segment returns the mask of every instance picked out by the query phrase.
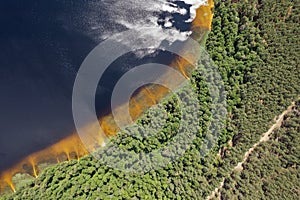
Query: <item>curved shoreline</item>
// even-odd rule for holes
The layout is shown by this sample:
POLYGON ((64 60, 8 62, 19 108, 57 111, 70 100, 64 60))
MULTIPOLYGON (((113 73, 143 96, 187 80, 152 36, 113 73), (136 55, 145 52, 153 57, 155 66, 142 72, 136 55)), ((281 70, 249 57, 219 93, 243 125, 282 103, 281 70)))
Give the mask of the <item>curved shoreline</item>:
MULTIPOLYGON (((4 191, 9 187, 15 193, 16 188, 11 178, 17 174, 29 174, 34 177, 37 177, 40 170, 39 165, 43 163, 55 164, 65 160, 76 159, 88 154, 89 152, 83 144, 77 133, 74 133, 51 146, 50 146, 40 151, 30 154, 19 162, 8 169, 0 173, 0 193, 4 191)), ((158 102, 170 92, 166 88, 155 86, 150 87, 145 87, 139 91, 139 93, 130 100, 133 102, 134 107, 131 113, 133 120, 138 119, 143 114, 145 110, 158 102), (143 101, 140 103, 134 103, 137 97, 142 97, 143 101)), ((196 40, 202 45, 208 33, 211 29, 213 14, 212 10, 214 6, 213 0, 208 0, 208 5, 201 5, 196 11, 196 18, 193 20, 191 29, 192 33, 192 38, 196 40)), ((113 121, 113 116, 110 114, 99 119, 99 121, 91 123, 86 129, 93 129, 93 123, 100 123, 105 133, 106 136, 113 136, 118 132, 118 128, 113 121)), ((186 71, 189 69, 189 64, 185 59, 177 58, 171 62, 170 66, 176 68, 186 77, 188 76, 186 71)), ((101 146, 104 141, 104 137, 100 135, 96 135, 98 145, 101 146)), ((122 110, 122 104, 120 107, 116 108, 122 110)), ((197 58, 193 59, 197 61, 197 58)))

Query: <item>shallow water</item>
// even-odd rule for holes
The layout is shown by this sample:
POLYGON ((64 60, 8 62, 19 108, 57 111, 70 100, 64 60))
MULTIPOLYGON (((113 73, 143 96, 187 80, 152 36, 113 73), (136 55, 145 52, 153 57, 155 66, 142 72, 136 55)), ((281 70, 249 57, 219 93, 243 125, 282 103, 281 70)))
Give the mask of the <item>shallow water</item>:
MULTIPOLYGON (((193 6, 180 1, 172 1, 112 0, 93 1, 73 0, 57 1, 15 0, 11 1, 0 1, 0 23, 1 27, 0 36, 0 89, 1 93, 0 104, 0 172, 30 154, 53 144, 75 131, 72 115, 72 87, 78 70, 86 55, 99 43, 111 35, 129 29, 137 29, 144 26, 165 30, 159 34, 154 34, 149 46, 154 47, 158 46, 163 40, 171 43, 177 40, 184 40, 188 34, 192 17, 191 13, 194 13, 193 6)), ((109 111, 110 95, 115 81, 134 65, 156 61, 166 64, 172 60, 172 55, 162 53, 155 57, 145 55, 141 58, 131 55, 129 61, 120 60, 111 66, 104 79, 100 81, 96 97, 96 109, 99 116, 109 111)), ((194 3, 189 0, 185 2, 194 3)))

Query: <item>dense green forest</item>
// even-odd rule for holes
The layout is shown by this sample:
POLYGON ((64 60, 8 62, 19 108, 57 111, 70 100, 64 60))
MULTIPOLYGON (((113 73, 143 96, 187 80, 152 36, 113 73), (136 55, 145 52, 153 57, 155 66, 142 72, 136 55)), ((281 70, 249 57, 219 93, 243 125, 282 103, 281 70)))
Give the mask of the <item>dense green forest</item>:
POLYGON ((226 178, 224 186, 221 190, 221 195, 222 199, 290 199, 288 200, 299 199, 300 195, 300 171, 299 167, 300 149, 300 101, 297 101, 296 105, 293 107, 292 111, 285 116, 281 127, 273 132, 269 141, 260 144, 249 157, 243 167, 243 171, 235 170, 230 176, 226 178))
MULTIPOLYGON (((300 94, 300 68, 299 64, 300 46, 299 42, 300 28, 300 2, 296 0, 229 0, 225 1, 216 0, 213 27, 208 37, 206 44, 207 49, 219 70, 223 79, 226 91, 228 111, 224 128, 216 146, 204 157, 199 154, 204 137, 208 131, 208 126, 212 115, 211 110, 212 103, 205 79, 200 72, 194 72, 191 82, 197 90, 197 98, 201 100, 201 117, 199 121, 200 127, 198 131, 197 138, 181 158, 163 168, 140 174, 120 171, 109 167, 92 156, 87 156, 81 159, 62 163, 47 169, 27 185, 18 189, 16 193, 4 195, 0 199, 205 199, 225 178, 225 183, 221 191, 221 199, 300 199, 300 171, 299 167, 300 163, 299 135, 300 131, 299 118, 299 102, 292 112, 287 115, 281 128, 275 131, 268 142, 261 144, 243 165, 243 172, 232 172, 232 168, 243 159, 244 153, 255 144, 274 122, 274 118, 282 113, 300 94)), ((138 137, 134 138, 125 132, 112 139, 119 147, 138 152, 143 151, 151 151, 164 145, 176 132, 180 120, 179 115, 180 106, 175 97, 170 97, 161 104, 167 109, 169 123, 165 125, 163 130, 155 137, 146 138, 138 137)), ((148 112, 138 123, 147 125, 147 118, 157 114, 148 112)), ((107 152, 115 159, 119 159, 111 152, 107 152)))

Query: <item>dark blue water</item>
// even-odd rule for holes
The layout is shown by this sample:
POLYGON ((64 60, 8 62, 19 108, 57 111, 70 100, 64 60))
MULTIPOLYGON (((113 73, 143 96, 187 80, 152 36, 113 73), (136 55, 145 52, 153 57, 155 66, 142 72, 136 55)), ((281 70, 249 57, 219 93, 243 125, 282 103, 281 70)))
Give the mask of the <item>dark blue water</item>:
POLYGON ((32 152, 36 151, 54 143, 69 134, 74 130, 72 118, 71 105, 72 84, 81 62, 91 49, 96 45, 96 41, 77 30, 72 25, 71 20, 72 14, 77 8, 77 6, 67 8, 66 5, 62 5, 56 1, 2 1, 0 4, 0 23, 1 27, 0 36, 0 89, 1 93, 0 106, 0 156, 0 170, 32 152), (66 15, 70 14, 70 23, 63 22, 58 18, 62 12, 66 15))
MULTIPOLYGON (((75 131, 71 108, 72 100, 72 89, 76 74, 82 62, 89 52, 104 38, 100 36, 127 30, 125 26, 111 19, 110 12, 101 1, 87 1, 79 0, 73 1, 43 0, 2 0, 0 4, 0 112, 0 171, 9 166, 33 152, 40 150, 56 142, 75 131), (97 8, 92 6, 97 3, 97 8)), ((130 54, 126 64, 122 66, 123 60, 117 61, 106 74, 98 89, 96 99, 96 109, 99 116, 109 111, 110 93, 117 79, 132 66, 155 61, 166 64, 172 59, 172 55, 162 52, 155 58, 151 56, 139 59, 130 54)), ((163 26, 163 20, 166 16, 170 16, 174 22, 173 28, 184 31, 189 29, 190 24, 183 22, 188 18, 189 12, 186 16, 164 13, 156 13, 159 25, 163 26)), ((182 7, 190 8, 182 2, 176 2, 182 7)))

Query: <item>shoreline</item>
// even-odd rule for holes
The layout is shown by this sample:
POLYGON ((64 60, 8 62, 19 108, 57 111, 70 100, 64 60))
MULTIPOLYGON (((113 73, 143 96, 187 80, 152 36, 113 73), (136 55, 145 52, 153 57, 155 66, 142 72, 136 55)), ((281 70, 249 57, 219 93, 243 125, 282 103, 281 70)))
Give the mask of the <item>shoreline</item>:
MULTIPOLYGON (((47 166, 54 165, 61 162, 74 159, 78 159, 90 153, 83 144, 77 133, 73 133, 73 134, 46 148, 40 151, 31 154, 9 168, 0 173, 0 194, 3 192, 7 192, 9 188, 15 193, 17 184, 13 182, 13 177, 17 174, 28 174, 33 177, 37 177, 41 170, 40 166, 45 163, 47 166)), ((134 112, 131 114, 134 121, 140 117, 144 112, 148 108, 154 105, 166 96, 169 92, 166 88, 154 86, 150 87, 143 87, 131 100, 134 106, 134 112), (134 101, 139 96, 144 98, 140 105, 134 101)), ((201 44, 205 43, 207 35, 211 29, 213 14, 212 10, 214 6, 213 0, 208 0, 208 5, 203 5, 198 8, 196 12, 196 18, 193 20, 191 29, 192 33, 192 38, 196 40, 201 44)), ((105 133, 96 133, 95 137, 99 146, 103 145, 105 136, 109 137, 117 134, 118 128, 113 121, 113 114, 109 114, 92 123, 86 127, 90 132, 93 128, 93 124, 100 122, 101 126, 105 133), (98 134, 104 134, 106 135, 100 135, 100 139, 98 134)), ((182 74, 187 77, 186 74, 186 70, 189 65, 187 61, 183 59, 177 58, 169 64, 172 67, 177 67, 182 74)), ((116 109, 122 110, 122 105, 116 108, 116 109)), ((91 140, 91 144, 95 143, 91 140)))

